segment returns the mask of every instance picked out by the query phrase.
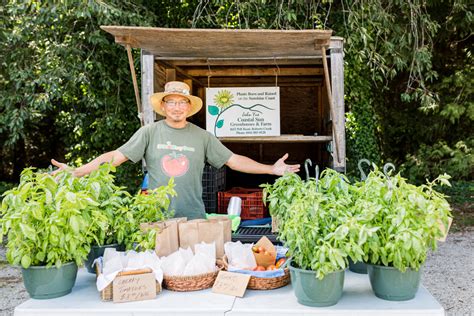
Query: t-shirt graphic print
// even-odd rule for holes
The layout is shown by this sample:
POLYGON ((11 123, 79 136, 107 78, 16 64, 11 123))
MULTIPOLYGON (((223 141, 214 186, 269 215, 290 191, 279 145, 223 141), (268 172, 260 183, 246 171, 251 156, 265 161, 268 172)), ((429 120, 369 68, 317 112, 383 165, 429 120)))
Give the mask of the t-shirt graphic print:
POLYGON ((122 146, 118 150, 134 163, 144 158, 149 176, 149 190, 167 184, 170 178, 174 178, 176 196, 171 200, 170 209, 174 211, 174 217, 187 217, 188 219, 205 218, 205 209, 202 197, 202 175, 205 162, 217 168, 222 167, 233 153, 220 143, 213 135, 191 123, 187 124, 185 128, 172 128, 163 120, 142 127, 122 146))
MULTIPOLYGON (((174 150, 162 156, 160 163, 163 173, 169 177, 179 177, 185 175, 189 169, 190 165, 190 161, 186 155, 182 152, 178 152, 174 150)), ((194 148, 185 146, 177 146, 173 145, 168 141, 166 145, 162 144, 157 144, 157 149, 168 149, 175 148, 180 151, 190 151, 194 152, 195 150, 194 148)))

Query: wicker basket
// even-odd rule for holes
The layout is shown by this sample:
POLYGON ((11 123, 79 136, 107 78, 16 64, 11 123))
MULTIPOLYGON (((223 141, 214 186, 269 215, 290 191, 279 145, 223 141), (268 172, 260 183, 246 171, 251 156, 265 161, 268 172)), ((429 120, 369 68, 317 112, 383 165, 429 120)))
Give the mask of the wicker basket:
POLYGON ((257 290, 270 290, 279 288, 288 285, 290 282, 290 276, 289 269, 285 267, 284 272, 285 273, 283 276, 270 278, 260 278, 253 276, 251 276, 250 280, 247 287, 248 289, 257 290))
MULTIPOLYGON (((100 297, 102 301, 109 301, 113 300, 113 282, 111 282, 108 286, 101 291, 100 292, 100 297)), ((136 270, 120 272, 116 276, 134 275, 148 273, 152 272, 152 270, 150 269, 139 269, 141 270, 136 270)), ((156 294, 159 294, 161 291, 161 284, 158 282, 156 282, 156 294)), ((96 270, 97 276, 101 273, 99 270, 98 265, 96 265, 96 270)))
MULTIPOLYGON (((264 278, 254 277, 256 276, 251 276, 248 284, 246 289, 259 290, 270 290, 279 288, 288 285, 290 282, 290 276, 289 269, 285 267, 284 271, 284 275, 279 277, 264 278)), ((228 259, 226 255, 224 255, 223 260, 223 266, 226 271, 228 268, 228 259)))
POLYGON ((217 271, 193 276, 170 276, 164 275, 163 282, 163 287, 169 290, 183 292, 194 291, 206 289, 212 287, 215 281, 220 270, 224 269, 224 261, 221 259, 217 259, 216 262, 217 271))
POLYGON ((169 290, 182 292, 202 290, 212 287, 215 281, 219 271, 193 276, 164 276, 163 281, 163 287, 169 290))

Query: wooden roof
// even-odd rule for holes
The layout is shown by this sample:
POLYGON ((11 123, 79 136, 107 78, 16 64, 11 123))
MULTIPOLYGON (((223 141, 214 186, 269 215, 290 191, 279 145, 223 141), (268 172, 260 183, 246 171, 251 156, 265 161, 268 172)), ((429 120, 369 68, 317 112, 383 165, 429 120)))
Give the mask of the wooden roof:
POLYGON ((142 49, 158 57, 171 58, 264 58, 287 57, 301 57, 320 56, 321 46, 329 47, 332 30, 278 30, 256 29, 181 29, 165 28, 118 26, 101 26, 101 28, 115 37, 115 41, 120 44, 142 49))

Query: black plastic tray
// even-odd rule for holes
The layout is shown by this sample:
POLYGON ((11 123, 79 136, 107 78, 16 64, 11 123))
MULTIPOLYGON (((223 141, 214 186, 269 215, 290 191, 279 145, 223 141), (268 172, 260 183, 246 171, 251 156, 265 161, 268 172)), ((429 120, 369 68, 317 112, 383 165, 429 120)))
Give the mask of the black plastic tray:
POLYGON ((232 241, 240 241, 243 243, 254 243, 258 241, 262 236, 266 236, 273 244, 280 244, 280 242, 276 239, 277 235, 273 234, 271 231, 271 227, 266 226, 264 227, 239 227, 237 231, 232 235, 232 241))

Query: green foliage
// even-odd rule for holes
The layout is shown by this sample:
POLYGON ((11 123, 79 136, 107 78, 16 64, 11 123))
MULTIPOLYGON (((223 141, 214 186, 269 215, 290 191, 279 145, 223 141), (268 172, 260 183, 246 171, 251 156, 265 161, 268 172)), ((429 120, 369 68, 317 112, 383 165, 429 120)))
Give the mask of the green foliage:
POLYGON ((263 0, 233 1, 213 0, 209 1, 199 0, 197 4, 193 17, 192 26, 197 27, 220 28, 246 28, 285 29, 304 29, 323 28, 325 18, 329 11, 325 4, 330 3, 328 0, 317 3, 312 1, 300 0, 279 0, 275 1, 263 0))
POLYGON ((151 223, 168 219, 173 217, 174 211, 169 209, 171 198, 176 197, 176 192, 174 189, 174 181, 172 177, 166 186, 161 186, 152 190, 148 190, 146 195, 139 193, 133 196, 129 204, 129 210, 125 216, 119 216, 117 220, 114 224, 115 229, 120 232, 119 228, 123 228, 124 232, 128 230, 131 234, 123 234, 123 240, 120 238, 117 239, 118 243, 124 244, 127 249, 153 250, 155 246, 156 229, 147 229, 140 225, 144 223, 151 223))
POLYGON ((407 175, 411 182, 420 182, 434 174, 440 174, 444 172, 448 173, 456 179, 472 179, 474 176, 474 156, 473 152, 474 142, 474 138, 470 137, 466 142, 460 141, 456 143, 454 147, 450 147, 446 142, 442 141, 430 146, 422 144, 415 154, 406 156, 406 161, 401 167, 403 173, 407 175))
POLYGON ((90 191, 82 189, 78 179, 73 177, 67 172, 61 172, 54 177, 46 173, 35 172, 30 167, 22 172, 19 186, 4 193, 1 210, 2 217, 0 221, 2 229, 2 236, 7 234, 7 259, 12 265, 21 264, 25 269, 32 265, 60 266, 65 262, 75 261, 79 266, 87 256, 96 233, 106 221, 106 217, 98 208, 98 203, 91 196, 90 191))
POLYGON ((41 172, 34 172, 32 168, 25 169, 22 173, 19 185, 4 193, 1 208, 1 236, 7 235, 7 259, 12 265, 21 264, 25 268, 34 265, 59 266, 66 262, 75 261, 79 266, 87 256, 92 244, 101 245, 115 243, 123 244, 127 248, 154 249, 155 241, 155 230, 143 231, 139 224, 164 220, 172 217, 173 213, 169 208, 171 199, 176 195, 173 178, 168 184, 149 191, 148 195, 138 194, 133 196, 114 184, 114 177, 112 173, 116 169, 110 164, 103 164, 99 169, 81 178, 73 177, 68 171, 63 171, 54 176, 41 172))
POLYGON ((113 173, 117 170, 111 163, 101 164, 98 170, 93 171, 88 175, 78 179, 78 185, 77 189, 83 190, 89 193, 90 197, 98 204, 97 208, 100 212, 102 219, 99 223, 99 227, 94 236, 94 244, 101 246, 116 243, 120 243, 123 239, 122 235, 127 235, 133 231, 131 225, 118 225, 117 223, 124 220, 122 218, 130 218, 129 211, 129 207, 128 203, 131 198, 130 194, 122 187, 118 187, 115 183, 115 177, 113 173))
POLYGON ((439 191, 446 195, 448 199, 451 203, 462 204, 464 203, 474 205, 474 182, 470 181, 455 181, 457 182, 452 182, 450 187, 442 187, 439 191))
MULTIPOLYGON (((136 116, 136 109, 127 58, 123 48, 114 43, 113 38, 100 29, 100 25, 120 24, 127 25, 151 25, 153 17, 144 6, 120 1, 81 1, 70 4, 47 1, 12 1, 7 1, 0 11, 1 34, 0 49, 1 62, 0 79, 1 90, 0 97, 0 132, 1 146, 6 158, 2 163, 3 177, 14 178, 26 165, 47 166, 51 157, 61 158, 65 152, 71 153, 65 158, 80 164, 105 151, 113 150, 126 141, 139 126, 136 116), (9 161, 16 161, 13 166, 9 161)), ((122 175, 137 174, 137 166, 121 171, 122 175)), ((134 52, 137 61, 139 52, 134 52)))
POLYGON ((359 224, 353 217, 352 210, 348 207, 352 202, 347 178, 333 170, 327 168, 321 175, 319 181, 313 178, 303 182, 297 174, 287 174, 277 179, 273 185, 264 184, 264 200, 268 203, 271 214, 277 218, 279 223, 279 237, 289 249, 293 264, 300 268, 315 271, 317 278, 322 279, 326 274, 347 268, 348 264, 347 256, 360 260, 364 254, 358 240, 372 235, 376 229, 370 229, 359 224))
MULTIPOLYGON (((50 158, 73 161, 79 166, 105 151, 113 150, 125 142, 139 126, 127 58, 123 48, 113 42, 113 38, 100 29, 99 25, 138 25, 143 26, 217 28, 318 29, 330 28, 345 39, 345 101, 347 108, 347 140, 348 170, 354 173, 356 161, 365 157, 376 163, 387 160, 402 164, 408 157, 435 156, 441 143, 451 148, 463 143, 470 146, 474 113, 473 99, 472 24, 472 7, 467 0, 439 1, 349 1, 263 0, 235 1, 222 0, 144 1, 79 1, 72 4, 50 1, 27 1, 9 0, 0 9, 0 111, 1 179, 15 181, 25 166, 47 167, 50 158)), ((117 181, 133 192, 139 183, 140 165, 125 164, 117 171, 117 181)), ((425 167, 410 168, 410 180, 438 174, 430 159, 425 167)), ((138 51, 133 51, 138 69, 138 51)))
POLYGON ((447 227, 451 209, 443 194, 437 192, 433 189, 438 184, 449 185, 449 176, 445 174, 424 185, 418 186, 410 184, 399 174, 389 178, 376 168, 369 175, 366 180, 355 185, 352 192, 354 204, 351 206, 358 224, 370 230, 374 230, 376 234, 359 239, 359 245, 363 248, 364 261, 374 264, 392 266, 403 272, 408 268, 418 270, 425 261, 428 249, 436 249, 436 239, 442 236, 440 225, 447 227))

